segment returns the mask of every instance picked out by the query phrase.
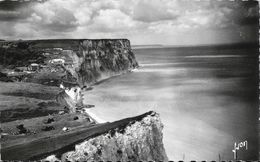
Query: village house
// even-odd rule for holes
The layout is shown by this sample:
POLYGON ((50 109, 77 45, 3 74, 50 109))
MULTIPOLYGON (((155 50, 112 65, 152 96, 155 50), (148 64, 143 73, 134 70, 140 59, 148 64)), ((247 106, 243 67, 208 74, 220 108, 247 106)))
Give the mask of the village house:
POLYGON ((49 56, 51 54, 47 52, 46 52, 42 54, 44 55, 42 56, 49 56))
POLYGON ((48 63, 59 65, 64 65, 65 61, 64 59, 53 59, 48 61, 50 62, 48 63))
POLYGON ((36 71, 40 69, 40 68, 39 64, 35 63, 33 63, 28 66, 28 71, 36 71))

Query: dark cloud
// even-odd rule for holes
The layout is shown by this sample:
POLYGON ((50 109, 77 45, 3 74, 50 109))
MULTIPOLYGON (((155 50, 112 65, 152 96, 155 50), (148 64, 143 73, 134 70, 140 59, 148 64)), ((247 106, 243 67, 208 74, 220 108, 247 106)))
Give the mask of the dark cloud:
POLYGON ((6 0, 4 1, 0 1, 0 10, 9 11, 14 11, 18 9, 27 7, 28 6, 33 2, 29 1, 19 1, 21 2, 17 1, 6 0))
POLYGON ((255 1, 249 1, 251 2, 246 2, 242 5, 244 9, 245 10, 243 15, 240 21, 239 20, 239 24, 244 25, 254 25, 258 26, 259 22, 259 6, 257 2, 255 1))
POLYGON ((32 36, 56 35, 61 35, 66 32, 69 33, 73 31, 77 28, 78 24, 76 18, 71 11, 61 7, 59 3, 53 3, 50 1, 42 0, 38 0, 26 1, 22 0, 16 1, 7 0, 5 1, 0 1, 0 36, 2 37, 9 38, 22 37, 24 38, 32 36))
POLYGON ((32 12, 31 7, 35 1, 13 1, 7 0, 5 1, 0 1, 0 21, 17 21, 25 19, 29 17, 30 17, 32 12))
POLYGON ((22 20, 27 18, 30 17, 31 14, 32 13, 27 10, 22 10, 18 11, 20 10, 14 11, 4 11, 0 10, 0 21, 13 21, 22 20))
POLYGON ((257 1, 237 1, 233 2, 228 2, 218 3, 222 6, 229 7, 231 10, 231 12, 225 15, 232 23, 239 26, 250 25, 254 26, 258 25, 259 15, 259 6, 257 1))
POLYGON ((238 24, 243 25, 258 25, 259 18, 260 17, 256 16, 251 17, 253 16, 248 17, 250 16, 246 17, 238 21, 238 24))

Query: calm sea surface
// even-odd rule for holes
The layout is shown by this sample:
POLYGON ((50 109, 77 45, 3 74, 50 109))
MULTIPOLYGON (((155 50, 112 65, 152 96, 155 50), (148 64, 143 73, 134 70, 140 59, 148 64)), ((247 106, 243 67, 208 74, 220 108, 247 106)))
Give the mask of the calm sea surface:
POLYGON ((112 78, 94 87, 94 90, 85 93, 85 103, 96 105, 91 111, 99 117, 107 121, 113 121, 128 117, 134 116, 152 110, 158 112, 164 125, 163 138, 167 154, 170 160, 220 160, 234 159, 234 155, 232 151, 235 142, 248 141, 248 149, 242 148, 237 153, 238 158, 249 159, 258 159, 258 131, 257 127, 258 117, 258 104, 257 87, 258 63, 257 48, 249 48, 234 46, 223 46, 221 47, 158 48, 142 49, 137 49, 133 50, 141 67, 137 71, 112 78))

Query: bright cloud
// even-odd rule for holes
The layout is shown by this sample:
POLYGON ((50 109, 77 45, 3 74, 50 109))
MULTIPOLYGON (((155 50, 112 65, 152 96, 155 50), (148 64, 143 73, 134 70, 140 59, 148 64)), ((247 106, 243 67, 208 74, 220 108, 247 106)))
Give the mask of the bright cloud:
POLYGON ((158 0, 141 0, 143 1, 138 1, 138 3, 134 4, 133 11, 133 18, 140 21, 149 22, 159 21, 168 20, 173 20, 177 18, 181 14, 180 10, 177 10, 176 7, 176 3, 178 1, 171 1, 175 3, 170 3, 170 1, 168 1, 162 0, 164 1, 158 0))

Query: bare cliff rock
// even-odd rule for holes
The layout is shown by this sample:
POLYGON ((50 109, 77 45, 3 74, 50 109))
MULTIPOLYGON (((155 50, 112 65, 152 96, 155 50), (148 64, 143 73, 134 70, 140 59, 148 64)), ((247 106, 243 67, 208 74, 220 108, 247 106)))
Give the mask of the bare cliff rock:
POLYGON ((117 128, 108 132, 86 140, 76 145, 73 151, 69 151, 64 153, 57 158, 55 155, 51 155, 43 159, 42 161, 72 161, 70 162, 79 161, 168 161, 167 155, 166 155, 162 140, 163 140, 163 135, 162 133, 163 125, 158 114, 154 112, 151 112, 139 121, 132 121, 126 126, 117 128))

